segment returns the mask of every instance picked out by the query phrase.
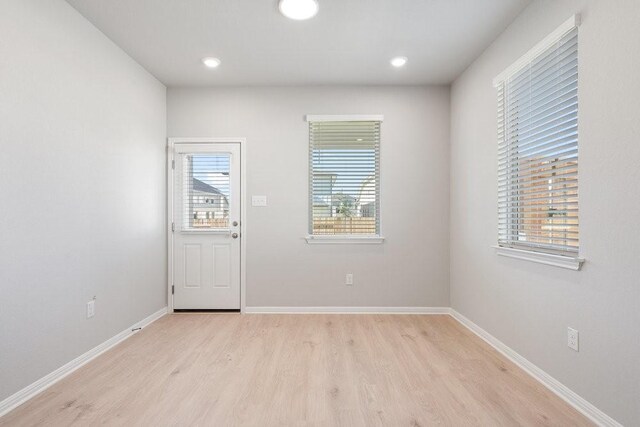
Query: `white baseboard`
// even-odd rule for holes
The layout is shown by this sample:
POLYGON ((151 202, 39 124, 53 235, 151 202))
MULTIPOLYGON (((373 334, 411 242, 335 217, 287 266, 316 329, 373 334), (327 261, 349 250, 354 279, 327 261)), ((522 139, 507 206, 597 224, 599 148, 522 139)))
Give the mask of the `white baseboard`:
POLYGON ((274 314, 278 313, 301 314, 323 313, 332 314, 449 314, 451 308, 445 307, 341 307, 329 306, 299 307, 279 306, 277 307, 245 307, 244 313, 253 313, 274 314))
POLYGON ((512 349, 482 328, 455 310, 450 308, 450 315, 464 326, 474 333, 538 381, 573 407, 599 426, 614 427, 622 427, 622 425, 561 383, 557 380, 512 349))
POLYGON ((165 307, 133 325, 73 360, 19 391, 0 402, 0 417, 4 415, 54 384, 87 363, 137 332, 132 330, 139 328, 143 328, 165 315, 167 312, 167 307, 165 307))

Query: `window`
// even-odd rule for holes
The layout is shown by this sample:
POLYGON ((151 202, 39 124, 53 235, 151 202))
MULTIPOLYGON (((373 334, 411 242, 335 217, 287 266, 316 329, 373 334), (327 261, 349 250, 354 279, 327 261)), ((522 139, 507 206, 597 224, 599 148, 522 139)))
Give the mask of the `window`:
POLYGON ((523 58, 494 80, 498 94, 498 246, 577 258, 579 248, 578 197, 578 39, 577 16, 566 23, 523 58))
POLYGON ((310 222, 309 227, 311 237, 327 237, 332 236, 362 238, 380 236, 380 136, 381 116, 308 116, 310 147, 309 153, 310 187, 310 222))
POLYGON ((187 154, 183 156, 181 168, 183 176, 183 192, 185 196, 183 200, 184 218, 183 230, 200 230, 207 229, 212 230, 229 228, 229 207, 230 183, 229 178, 230 158, 229 154, 218 154, 204 153, 202 154, 187 154))

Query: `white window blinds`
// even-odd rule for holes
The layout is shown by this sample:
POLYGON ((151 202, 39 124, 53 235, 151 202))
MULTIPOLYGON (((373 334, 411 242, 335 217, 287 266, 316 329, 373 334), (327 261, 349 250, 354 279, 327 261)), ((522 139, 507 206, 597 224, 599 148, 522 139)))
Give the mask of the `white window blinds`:
POLYGON ((178 171, 182 176, 182 188, 180 194, 182 194, 182 230, 229 229, 229 208, 230 186, 229 174, 230 168, 230 155, 225 153, 194 153, 192 154, 182 154, 178 171))
POLYGON ((543 48, 538 47, 537 52, 528 59, 517 63, 517 68, 495 82, 498 92, 498 244, 501 246, 576 257, 579 246, 578 202, 578 27, 569 20, 543 48))
POLYGON ((380 189, 379 171, 380 153, 380 120, 328 121, 309 119, 309 131, 310 141, 309 160, 310 180, 309 184, 310 202, 310 234, 315 235, 379 235, 380 189))

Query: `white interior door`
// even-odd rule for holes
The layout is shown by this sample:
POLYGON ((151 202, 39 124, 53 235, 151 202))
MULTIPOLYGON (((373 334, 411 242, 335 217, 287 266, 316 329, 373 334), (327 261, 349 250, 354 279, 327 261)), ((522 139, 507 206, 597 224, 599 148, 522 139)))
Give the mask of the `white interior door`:
POLYGON ((178 143, 174 145, 173 202, 173 303, 174 309, 240 309, 240 247, 241 243, 240 210, 241 196, 240 143, 212 143, 184 144, 178 143))

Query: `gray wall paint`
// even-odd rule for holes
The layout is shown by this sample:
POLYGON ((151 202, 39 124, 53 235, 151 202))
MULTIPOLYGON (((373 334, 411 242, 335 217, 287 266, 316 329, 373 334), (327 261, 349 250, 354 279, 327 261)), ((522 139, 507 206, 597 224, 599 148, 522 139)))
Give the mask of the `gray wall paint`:
POLYGON ((535 1, 452 86, 451 207, 451 298, 452 306, 589 401, 624 424, 636 426, 640 419, 640 365, 637 360, 640 350, 637 327, 640 323, 640 237, 637 230, 640 213, 640 120, 640 38, 638 32, 640 4, 637 0, 603 1, 535 1), (575 12, 581 12, 583 20, 579 35, 580 220, 581 224, 581 253, 587 261, 582 272, 576 272, 496 256, 491 246, 496 242, 497 159, 496 132, 496 94, 491 82, 494 77, 575 12), (576 353, 566 346, 567 325, 580 331, 580 352, 576 353))
POLYGON ((175 137, 200 136, 239 136, 248 138, 248 195, 268 195, 268 207, 248 209, 247 258, 247 306, 448 306, 448 193, 449 89, 445 87, 291 87, 273 88, 168 89, 168 135, 175 137), (388 241, 381 245, 308 245, 303 238, 308 233, 308 126, 303 119, 305 114, 383 114, 385 118, 382 130, 381 154, 382 232, 388 241), (344 286, 346 272, 354 273, 354 287, 344 286))
POLYGON ((62 0, 4 0, 0 2, 0 174, 0 289, 0 401, 166 305, 165 173, 166 89, 62 0), (86 302, 96 295, 96 317, 85 319, 86 302))

